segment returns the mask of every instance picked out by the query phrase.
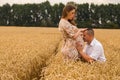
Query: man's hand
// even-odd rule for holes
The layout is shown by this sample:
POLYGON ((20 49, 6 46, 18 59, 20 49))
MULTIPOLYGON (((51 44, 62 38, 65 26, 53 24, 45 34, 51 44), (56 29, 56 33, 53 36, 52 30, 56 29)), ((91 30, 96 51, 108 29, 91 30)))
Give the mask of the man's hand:
POLYGON ((78 51, 84 60, 85 59, 87 62, 91 63, 95 60, 83 52, 83 48, 81 44, 78 42, 76 42, 76 47, 78 51))

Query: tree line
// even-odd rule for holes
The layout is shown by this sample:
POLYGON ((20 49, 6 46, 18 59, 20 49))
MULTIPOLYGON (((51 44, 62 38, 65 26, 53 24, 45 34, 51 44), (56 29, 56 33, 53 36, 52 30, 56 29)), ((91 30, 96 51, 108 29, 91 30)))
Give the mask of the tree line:
MULTIPOLYGON (((62 11, 65 5, 62 3, 51 5, 49 1, 44 2, 39 4, 13 4, 11 7, 9 4, 5 4, 2 6, 0 6, 0 26, 42 26, 53 27, 57 27, 60 19, 61 17, 62 11)), ((86 27, 103 28, 120 28, 120 4, 103 4, 99 5, 84 3, 86 4, 77 4, 73 2, 69 2, 68 4, 75 4, 73 5, 77 6, 76 21, 78 27, 86 27)))

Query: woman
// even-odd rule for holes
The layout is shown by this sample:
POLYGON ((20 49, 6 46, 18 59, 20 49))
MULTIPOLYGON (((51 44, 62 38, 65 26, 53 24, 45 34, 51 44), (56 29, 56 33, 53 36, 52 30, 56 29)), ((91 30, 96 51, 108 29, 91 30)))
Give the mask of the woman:
POLYGON ((75 22, 74 21, 76 9, 74 6, 69 4, 70 5, 66 5, 64 8, 62 13, 62 17, 59 23, 59 29, 61 32, 63 36, 64 42, 63 46, 62 47, 61 52, 63 53, 64 59, 70 59, 75 60, 79 58, 79 56, 78 52, 76 48, 76 42, 80 41, 79 42, 83 47, 83 43, 84 43, 81 34, 80 36, 81 32, 76 26, 75 22))

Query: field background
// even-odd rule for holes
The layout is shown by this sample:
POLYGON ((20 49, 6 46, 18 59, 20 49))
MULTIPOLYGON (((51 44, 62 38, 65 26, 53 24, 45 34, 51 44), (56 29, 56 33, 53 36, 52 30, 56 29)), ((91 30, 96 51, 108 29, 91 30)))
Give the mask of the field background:
POLYGON ((95 29, 95 36, 103 45, 105 51, 105 55, 107 59, 106 63, 100 63, 96 62, 92 64, 89 64, 85 62, 81 61, 73 62, 69 62, 65 63, 62 58, 62 55, 60 51, 61 46, 63 42, 62 40, 62 36, 58 30, 58 28, 51 28, 27 27, 7 27, 1 26, 0 29, 0 80, 120 80, 120 44, 120 30, 118 29, 95 29))

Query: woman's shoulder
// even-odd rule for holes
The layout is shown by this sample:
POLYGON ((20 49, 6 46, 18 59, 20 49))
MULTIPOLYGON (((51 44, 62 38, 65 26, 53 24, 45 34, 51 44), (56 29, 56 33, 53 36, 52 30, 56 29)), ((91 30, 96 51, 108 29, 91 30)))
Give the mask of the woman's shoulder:
POLYGON ((67 20, 63 19, 61 19, 59 23, 60 24, 64 24, 62 25, 66 24, 64 25, 69 24, 70 24, 67 20))
POLYGON ((72 25, 66 20, 64 19, 61 19, 59 23, 59 27, 67 27, 72 25))

